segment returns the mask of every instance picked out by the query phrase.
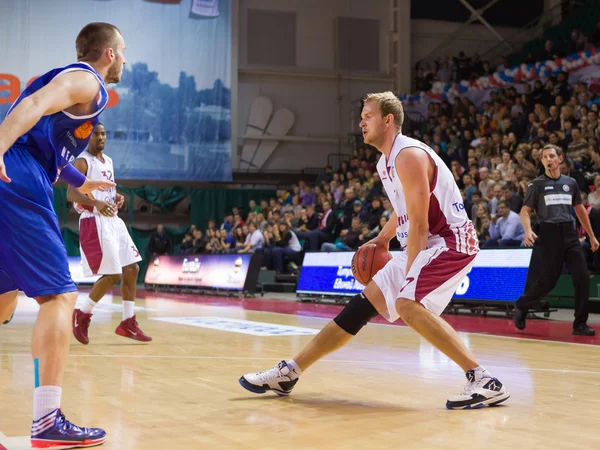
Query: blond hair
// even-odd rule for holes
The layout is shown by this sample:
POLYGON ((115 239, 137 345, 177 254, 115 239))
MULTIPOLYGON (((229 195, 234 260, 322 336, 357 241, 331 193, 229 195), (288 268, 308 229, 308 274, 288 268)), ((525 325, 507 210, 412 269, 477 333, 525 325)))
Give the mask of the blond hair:
POLYGON ((390 91, 379 93, 369 93, 363 100, 364 104, 370 101, 376 102, 383 117, 385 117, 391 113, 394 117, 394 121, 398 131, 402 128, 404 117, 403 107, 401 102, 394 93, 390 91))

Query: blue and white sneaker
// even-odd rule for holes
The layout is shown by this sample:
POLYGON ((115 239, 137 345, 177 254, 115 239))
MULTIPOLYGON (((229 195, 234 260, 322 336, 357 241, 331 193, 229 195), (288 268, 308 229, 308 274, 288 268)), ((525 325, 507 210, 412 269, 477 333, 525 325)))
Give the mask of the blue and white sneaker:
POLYGON ((471 370, 465 373, 468 381, 462 394, 448 398, 446 405, 446 409, 474 409, 497 405, 509 398, 510 394, 501 382, 496 378, 482 376, 482 372, 471 370))
POLYGON ((31 447, 34 449, 60 449, 83 448, 91 447, 100 445, 104 443, 106 439, 106 432, 98 428, 81 428, 67 421, 59 408, 50 413, 38 420, 33 422, 31 434, 31 447))
POLYGON ((287 396, 292 390, 299 378, 298 374, 284 361, 282 361, 273 368, 263 372, 244 374, 239 380, 240 385, 249 391, 261 394, 271 390, 281 396, 287 396))

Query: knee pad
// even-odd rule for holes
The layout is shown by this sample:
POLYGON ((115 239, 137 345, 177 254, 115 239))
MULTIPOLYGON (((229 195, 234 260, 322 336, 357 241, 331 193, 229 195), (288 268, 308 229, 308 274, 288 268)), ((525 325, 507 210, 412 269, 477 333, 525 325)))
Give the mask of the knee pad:
POLYGON ((334 320, 334 321, 338 326, 351 335, 355 335, 371 320, 379 314, 369 300, 361 293, 352 298, 334 320))

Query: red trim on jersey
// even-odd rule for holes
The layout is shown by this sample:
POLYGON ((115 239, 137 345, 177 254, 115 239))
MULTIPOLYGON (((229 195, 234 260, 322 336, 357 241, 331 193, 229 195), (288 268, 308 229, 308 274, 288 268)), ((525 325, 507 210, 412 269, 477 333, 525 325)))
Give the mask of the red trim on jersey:
POLYGON ((93 274, 97 274, 101 264, 103 256, 98 230, 95 217, 90 217, 80 219, 80 239, 81 247, 86 258, 89 266, 93 273, 93 274))
POLYGON ((459 253, 451 249, 435 256, 420 270, 415 291, 415 300, 420 302, 424 298, 440 287, 470 264, 476 255, 468 255, 464 253, 459 253))
POLYGON ((438 235, 444 239, 446 246, 452 250, 456 250, 461 251, 457 247, 456 237, 448 225, 446 217, 441 209, 440 204, 434 193, 430 197, 430 201, 428 215, 429 231, 431 235, 438 235))
POLYGON ((79 206, 83 209, 85 210, 93 213, 94 212, 94 208, 93 206, 89 206, 83 205, 80 204, 79 206))

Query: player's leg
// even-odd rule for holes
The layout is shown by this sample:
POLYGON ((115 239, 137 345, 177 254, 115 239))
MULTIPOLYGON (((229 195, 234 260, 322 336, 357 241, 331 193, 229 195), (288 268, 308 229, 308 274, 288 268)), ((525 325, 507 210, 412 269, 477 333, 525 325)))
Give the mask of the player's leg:
MULTIPOLYGON (((326 355, 344 346, 371 320, 379 314, 388 315, 388 308, 384 295, 375 282, 370 282, 362 293, 352 298, 336 318, 324 327, 294 359, 282 361, 272 369, 262 372, 246 374, 239 379, 240 384, 249 391, 262 394, 268 390, 272 390, 280 395, 288 395, 295 385, 301 373, 326 355)), ((398 278, 403 278, 405 263, 405 254, 391 260, 382 271, 393 272, 398 278)))
POLYGON ((122 265, 123 276, 121 286, 121 290, 123 306, 123 312, 122 321, 115 331, 118 335, 140 341, 144 342, 148 342, 153 339, 141 330, 137 321, 134 311, 136 288, 139 271, 139 267, 137 263, 142 260, 140 254, 132 240, 123 221, 116 217, 115 227, 119 238, 119 260, 122 265))
POLYGON ((134 311, 136 288, 137 280, 139 272, 139 267, 137 263, 133 263, 123 267, 123 278, 121 286, 122 299, 123 303, 123 320, 117 328, 115 332, 121 336, 144 342, 148 342, 153 339, 140 328, 134 311))
POLYGON ((71 280, 66 252, 51 197, 52 187, 44 171, 28 152, 13 148, 5 156, 5 163, 12 179, 12 183, 0 183, 0 203, 2 210, 2 219, 0 223, 0 265, 19 289, 23 290, 27 296, 38 299, 41 304, 32 340, 33 354, 39 361, 39 374, 40 386, 34 390, 34 413, 32 429, 32 448, 41 448, 87 446, 91 443, 98 444, 104 442, 106 434, 103 430, 79 428, 67 422, 59 409, 62 391, 61 384, 69 346, 69 332, 70 320, 76 296, 76 286, 71 280))
POLYGON ((589 313, 589 303, 590 283, 589 274, 584 254, 576 234, 573 230, 573 236, 569 238, 567 244, 568 248, 565 256, 565 260, 573 281, 575 292, 574 300, 575 304, 573 328, 572 334, 577 335, 591 336, 595 335, 595 330, 587 325, 589 313))
POLYGON ((524 293, 517 300, 515 304, 515 313, 513 320, 516 327, 521 330, 525 329, 526 325, 526 319, 528 311, 537 304, 553 289, 557 282, 562 271, 565 257, 565 248, 561 233, 556 231, 556 224, 551 224, 542 226, 538 240, 533 250, 524 293))
POLYGON ((93 286, 92 290, 87 298, 83 302, 80 307, 73 310, 72 325, 73 334, 77 341, 85 345, 89 344, 89 328, 94 309, 97 304, 113 287, 121 278, 121 274, 114 274, 110 275, 103 275, 93 286))
POLYGON ((100 279, 95 283, 89 295, 78 308, 73 310, 72 324, 74 337, 81 343, 86 345, 90 342, 88 333, 95 306, 113 287, 121 278, 121 268, 118 256, 119 249, 116 235, 112 225, 112 219, 98 215, 91 215, 80 218, 80 251, 84 276, 103 275, 100 279))
POLYGON ((401 296, 394 302, 396 311, 405 323, 416 331, 463 369, 469 382, 463 393, 450 398, 446 405, 450 409, 467 409, 494 405, 506 400, 510 395, 499 380, 495 378, 484 368, 479 363, 473 354, 466 346, 454 329, 440 317, 458 286, 471 269, 474 257, 443 249, 430 248, 423 251, 417 256, 407 276, 406 282, 399 291, 401 296))

